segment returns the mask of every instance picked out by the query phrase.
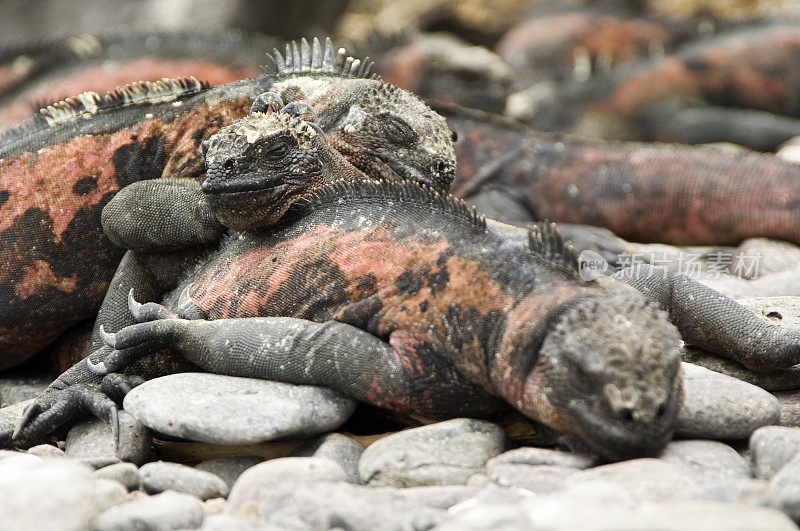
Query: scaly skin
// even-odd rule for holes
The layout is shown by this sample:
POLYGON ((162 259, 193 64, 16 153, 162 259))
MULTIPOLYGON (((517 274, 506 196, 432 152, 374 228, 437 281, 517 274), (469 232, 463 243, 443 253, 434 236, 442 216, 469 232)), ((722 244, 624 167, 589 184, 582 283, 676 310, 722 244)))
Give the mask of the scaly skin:
POLYGON ((495 52, 524 77, 527 82, 572 78, 591 75, 593 71, 606 72, 613 67, 646 59, 656 54, 671 50, 690 39, 698 36, 699 21, 695 20, 662 19, 602 10, 568 9, 562 12, 537 14, 520 22, 508 30, 495 46, 495 52))
POLYGON ((319 114, 319 124, 329 136, 329 142, 362 171, 382 177, 418 179, 439 188, 446 188, 452 180, 455 164, 450 133, 444 121, 411 94, 387 85, 369 74, 369 63, 335 54, 330 43, 324 51, 316 40, 313 51, 309 45, 287 47, 287 59, 277 53, 278 73, 208 89, 193 80, 180 89, 172 82, 156 90, 137 84, 103 98, 91 95, 41 110, 34 121, 0 138, 0 296, 7 302, 0 311, 0 370, 20 363, 43 348, 71 324, 95 313, 122 253, 100 233, 100 211, 117 190, 136 181, 158 178, 198 179, 204 166, 200 143, 211 134, 247 114, 254 100, 268 89, 276 91, 286 102, 303 101, 314 104, 319 114))
POLYGON ((459 135, 456 147, 459 164, 452 190, 454 194, 473 202, 490 217, 512 222, 543 219, 605 227, 626 240, 684 245, 716 245, 735 244, 749 237, 760 236, 800 243, 800 165, 785 162, 773 156, 752 153, 738 154, 722 153, 713 149, 662 144, 610 143, 537 133, 518 124, 483 113, 436 105, 437 111, 446 116, 459 135))
POLYGON ((259 66, 263 61, 264 51, 278 45, 278 38, 246 34, 233 30, 214 32, 143 32, 139 31, 102 35, 83 35, 13 50, 5 50, 0 57, 0 104, 0 125, 28 119, 32 110, 86 91, 104 93, 133 80, 157 80, 164 77, 173 78, 193 76, 215 86, 257 76, 261 73, 259 66))
MULTIPOLYGON (((419 420, 491 415, 501 409, 497 395, 530 417, 582 438, 602 455, 613 459, 656 453, 670 436, 680 398, 677 332, 661 311, 638 292, 606 276, 588 283, 579 280, 574 250, 563 242, 552 224, 537 224, 531 232, 485 220, 457 201, 411 183, 335 181, 298 198, 272 234, 259 229, 232 234, 191 273, 176 282, 176 266, 159 256, 148 266, 154 276, 172 277, 173 290, 162 298, 165 306, 127 301, 137 323, 103 337, 106 346, 62 375, 26 412, 13 438, 26 446, 77 414, 89 412, 115 422, 115 402, 140 379, 183 370, 173 353, 180 353, 190 365, 219 373, 329 386, 369 403, 419 420)), ((642 268, 620 272, 616 278, 637 288, 667 311, 687 341, 759 369, 790 366, 800 360, 800 333, 764 323, 736 303, 682 275, 664 269, 642 268)), ((229 200, 211 202, 218 217, 261 222, 252 210, 245 219, 237 217, 237 190, 275 189, 281 174, 224 172, 211 178, 205 193, 230 193, 229 200)), ((313 183, 316 151, 302 149, 304 135, 293 136, 292 146, 278 152, 274 141, 260 145, 257 151, 305 161, 313 183)), ((247 119, 229 129, 259 142, 247 119)), ((214 151, 220 143, 211 142, 208 159, 222 162, 214 151)))
POLYGON ((763 27, 726 33, 710 41, 693 43, 662 59, 615 71, 605 76, 596 76, 586 83, 567 82, 541 89, 533 107, 528 97, 511 96, 508 111, 516 117, 525 119, 534 129, 576 132, 626 140, 665 140, 703 142, 727 140, 758 149, 771 149, 800 131, 800 122, 788 118, 776 119, 775 114, 800 118, 800 110, 794 90, 800 80, 798 56, 800 52, 800 27, 771 25, 763 27), (680 126, 688 120, 687 115, 706 110, 717 124, 704 139, 701 135, 682 136, 680 126), (743 121, 750 122, 749 127, 739 128, 743 121), (520 101, 512 105, 515 97, 520 101))

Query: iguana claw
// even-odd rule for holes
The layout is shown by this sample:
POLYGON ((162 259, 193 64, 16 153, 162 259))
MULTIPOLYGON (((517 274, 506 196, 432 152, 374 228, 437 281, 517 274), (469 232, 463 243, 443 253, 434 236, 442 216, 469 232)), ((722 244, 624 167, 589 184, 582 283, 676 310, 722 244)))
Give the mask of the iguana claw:
POLYGON ((311 122, 312 121, 316 122, 318 117, 316 112, 314 108, 309 104, 305 102, 300 101, 296 101, 288 104, 281 108, 280 111, 282 113, 290 114, 294 116, 298 116, 304 113, 311 114, 312 118, 311 122))
POLYGON ((90 357, 85 358, 86 365, 89 371, 93 374, 100 376, 104 376, 108 373, 108 369, 103 361, 99 362, 96 364, 91 361, 90 357))
POLYGON ((284 104, 282 99, 276 92, 265 92, 256 97, 251 106, 251 112, 258 112, 265 113, 270 109, 276 112, 283 108, 284 104))
POLYGON ((106 332, 104 328, 104 325, 100 325, 98 332, 100 337, 104 344, 112 348, 115 348, 116 340, 116 334, 112 333, 106 332))

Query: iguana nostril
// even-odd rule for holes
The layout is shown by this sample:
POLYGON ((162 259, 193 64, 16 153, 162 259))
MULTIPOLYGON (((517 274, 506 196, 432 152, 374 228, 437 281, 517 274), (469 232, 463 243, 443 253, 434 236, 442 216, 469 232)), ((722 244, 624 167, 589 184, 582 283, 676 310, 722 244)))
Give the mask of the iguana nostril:
POLYGON ((235 161, 231 159, 227 159, 223 164, 223 169, 227 171, 232 171, 235 169, 236 165, 235 161))

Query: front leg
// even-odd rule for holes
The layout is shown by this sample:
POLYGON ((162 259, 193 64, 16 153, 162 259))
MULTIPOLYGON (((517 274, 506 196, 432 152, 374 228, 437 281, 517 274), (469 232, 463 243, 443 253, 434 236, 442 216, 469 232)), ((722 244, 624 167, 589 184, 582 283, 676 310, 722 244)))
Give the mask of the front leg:
POLYGON ((669 313, 671 321, 675 324, 686 342, 737 361, 750 369, 760 371, 786 368, 800 363, 800 329, 783 327, 764 321, 733 300, 686 275, 662 266, 638 265, 617 272, 612 277, 635 288, 657 302, 669 313))
POLYGON ((207 320, 166 319, 134 325, 106 337, 106 342, 116 350, 105 359, 104 365, 94 367, 96 372, 115 371, 152 349, 167 347, 182 355, 190 362, 209 372, 236 376, 261 378, 297 384, 326 386, 375 406, 428 419, 462 416, 487 416, 507 408, 504 404, 464 378, 451 364, 445 362, 430 351, 403 346, 396 349, 388 343, 358 328, 334 321, 319 323, 286 317, 207 320))
POLYGON ((218 221, 205 202, 198 182, 191 179, 162 178, 135 182, 120 190, 102 210, 102 224, 105 235, 115 244, 126 249, 148 252, 166 252, 218 242, 226 228, 218 221))

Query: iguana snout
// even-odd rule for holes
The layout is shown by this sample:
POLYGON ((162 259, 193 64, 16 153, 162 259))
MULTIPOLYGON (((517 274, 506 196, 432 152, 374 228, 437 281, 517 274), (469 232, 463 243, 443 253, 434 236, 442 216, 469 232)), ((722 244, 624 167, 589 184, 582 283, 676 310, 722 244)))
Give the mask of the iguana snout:
POLYGON ((257 112, 222 129, 204 144, 206 163, 206 178, 202 185, 205 200, 219 220, 225 225, 236 230, 246 230, 274 224, 296 200, 323 183, 323 157, 320 151, 328 149, 319 128, 291 113, 269 111, 265 113, 257 112))
POLYGON ((558 318, 557 323, 544 340, 531 379, 543 395, 539 408, 551 409, 550 416, 564 432, 578 436, 606 458, 618 459, 657 454, 672 436, 681 397, 679 348, 681 339, 677 329, 668 321, 667 314, 638 293, 626 290, 611 297, 592 297, 580 300, 558 318))

